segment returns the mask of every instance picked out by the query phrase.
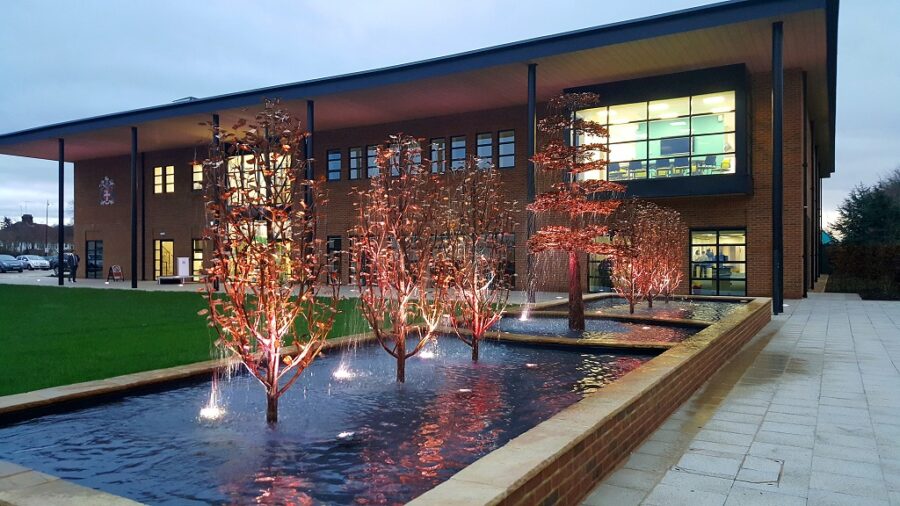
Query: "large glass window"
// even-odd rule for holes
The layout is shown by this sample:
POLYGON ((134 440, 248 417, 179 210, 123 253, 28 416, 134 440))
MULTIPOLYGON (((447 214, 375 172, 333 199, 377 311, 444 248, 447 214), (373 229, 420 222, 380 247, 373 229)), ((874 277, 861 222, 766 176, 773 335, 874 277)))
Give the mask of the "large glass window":
POLYGON ((341 151, 338 149, 327 151, 327 179, 330 181, 335 181, 340 180, 342 168, 341 159, 341 151))
POLYGON ((465 136, 455 136, 451 138, 451 169, 458 169, 464 167, 466 155, 466 140, 465 136))
POLYGON ((579 111, 578 116, 606 125, 609 138, 584 138, 577 141, 595 144, 606 144, 609 150, 606 174, 601 171, 593 171, 583 177, 591 179, 633 180, 735 173, 736 168, 735 157, 736 134, 734 90, 709 94, 603 107, 579 111))
POLYGON ((327 250, 327 256, 329 259, 329 282, 338 283, 341 281, 341 272, 342 238, 341 236, 327 236, 327 240, 326 244, 327 250))
POLYGON ((431 169, 432 173, 443 173, 446 169, 446 142, 444 138, 435 138, 430 141, 431 147, 431 169))
POLYGON ((203 164, 194 163, 192 166, 192 190, 197 191, 203 189, 203 164))
POLYGON ((102 240, 88 240, 85 247, 86 259, 85 277, 89 279, 98 279, 103 277, 103 265, 104 257, 102 240))
POLYGON ((377 164, 377 146, 372 145, 367 147, 367 155, 366 162, 367 174, 367 178, 374 178, 379 174, 379 170, 377 164))
MULTIPOLYGON (((270 190, 278 193, 274 195, 276 202, 284 204, 291 202, 291 190, 287 175, 287 170, 291 163, 290 156, 282 156, 275 153, 270 155, 269 162, 273 169, 273 175, 267 178, 262 168, 263 164, 258 164, 255 156, 251 154, 231 156, 227 158, 227 172, 229 188, 238 188, 247 189, 246 198, 254 199, 260 196, 267 197, 270 190)), ((230 198, 231 204, 240 204, 245 202, 245 195, 241 192, 233 192, 230 198)))
POLYGON ((746 296, 746 230, 733 229, 735 230, 691 230, 690 259, 690 281, 691 293, 697 295, 715 295, 746 296))
POLYGON ((192 239, 191 269, 193 281, 198 282, 202 280, 203 272, 203 255, 204 243, 203 239, 195 239, 192 239))
POLYGON ((507 130, 498 132, 498 168, 511 168, 515 166, 515 134, 514 130, 507 130))
POLYGON ((348 157, 349 158, 348 179, 352 180, 356 180, 360 179, 362 167, 363 167, 363 151, 361 147, 353 147, 349 148, 348 157))
POLYGON ((154 194, 170 193, 174 193, 174 166, 160 166, 158 167, 154 167, 154 194))
POLYGON ((479 133, 476 137, 476 156, 478 159, 478 167, 484 169, 490 167, 493 162, 493 137, 492 133, 479 133))

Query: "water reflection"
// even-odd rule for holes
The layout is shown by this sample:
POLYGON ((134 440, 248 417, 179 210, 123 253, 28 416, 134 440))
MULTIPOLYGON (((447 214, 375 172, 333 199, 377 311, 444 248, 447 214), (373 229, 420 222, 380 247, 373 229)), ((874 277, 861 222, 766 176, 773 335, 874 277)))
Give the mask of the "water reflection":
POLYGON ((389 504, 406 502, 449 477, 468 464, 649 359, 645 356, 620 356, 559 349, 484 343, 480 361, 472 364, 470 349, 455 338, 442 339, 434 358, 407 362, 407 383, 399 386, 394 380, 394 362, 378 348, 362 346, 353 353, 336 354, 315 362, 281 401, 280 423, 270 430, 258 414, 265 406, 258 387, 249 376, 238 376, 221 385, 220 396, 228 406, 228 415, 211 424, 197 420, 197 409, 209 400, 210 382, 127 398, 88 409, 48 416, 0 429, 0 454, 6 459, 74 481, 150 504, 389 504), (349 381, 332 376, 342 362, 358 376, 349 381))

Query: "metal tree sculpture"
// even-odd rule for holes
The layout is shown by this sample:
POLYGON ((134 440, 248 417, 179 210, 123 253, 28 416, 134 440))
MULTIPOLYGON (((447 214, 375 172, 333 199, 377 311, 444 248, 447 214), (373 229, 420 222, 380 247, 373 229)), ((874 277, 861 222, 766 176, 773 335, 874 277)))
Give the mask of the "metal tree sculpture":
POLYGON ((437 265, 435 252, 446 211, 446 193, 439 178, 431 175, 429 165, 423 162, 418 141, 412 137, 398 134, 377 149, 378 174, 370 180, 369 187, 355 191, 356 223, 353 229, 354 236, 351 248, 351 260, 356 266, 356 282, 360 295, 360 308, 379 343, 396 361, 396 380, 404 383, 406 359, 418 353, 434 335, 444 309, 447 285, 443 267, 437 265), (407 351, 407 337, 415 336, 415 344, 407 351))
POLYGON ((516 225, 513 219, 516 203, 503 199, 503 185, 499 171, 492 167, 485 168, 481 160, 470 157, 463 166, 450 172, 448 225, 441 250, 446 259, 450 291, 450 322, 458 337, 472 349, 472 361, 479 359, 479 344, 487 331, 499 321, 506 307, 511 287, 515 282, 506 271, 513 248, 511 235, 516 225))
POLYGON ((651 283, 653 286, 652 291, 656 294, 664 297, 666 302, 670 301, 671 297, 677 290, 683 280, 685 269, 685 254, 687 243, 688 230, 681 217, 680 213, 670 208, 658 207, 653 220, 660 224, 656 227, 657 235, 654 242, 657 261, 651 283))
POLYGON ((630 312, 633 313, 637 302, 643 298, 652 308, 654 299, 661 294, 668 298, 677 288, 683 277, 683 257, 686 229, 678 212, 642 200, 630 200, 618 210, 615 216, 612 243, 614 247, 612 277, 613 284, 617 293, 628 301, 630 312))
POLYGON ((607 164, 604 154, 609 151, 605 144, 593 141, 607 136, 606 128, 599 124, 577 116, 577 111, 595 106, 598 100, 597 95, 590 93, 562 94, 550 100, 548 107, 548 116, 539 122, 538 128, 549 139, 532 159, 538 168, 561 176, 564 181, 553 185, 551 191, 540 194, 528 208, 531 212, 553 214, 564 218, 568 224, 542 227, 529 241, 530 252, 537 253, 552 250, 565 252, 568 256, 569 316, 569 329, 584 330, 584 307, 582 295, 579 255, 583 253, 608 254, 613 251, 610 245, 597 242, 597 238, 607 234, 607 226, 602 222, 620 205, 616 195, 625 191, 624 186, 604 180, 579 180, 579 176, 585 172, 603 169, 607 164))
MULTIPOLYGON (((321 240, 316 239, 316 216, 304 201, 304 194, 310 190, 317 194, 318 184, 302 178, 306 163, 301 150, 307 133, 275 102, 266 102, 265 109, 256 116, 255 123, 239 122, 232 131, 219 130, 213 133, 222 141, 213 145, 210 158, 204 161, 208 222, 207 237, 212 245, 211 267, 206 271, 204 296, 210 309, 201 311, 218 334, 217 344, 241 360, 244 366, 265 388, 267 403, 266 422, 275 423, 278 417, 278 400, 297 380, 306 367, 317 357, 334 322, 339 287, 325 283, 328 262, 321 240), (298 317, 302 320, 303 332, 297 330, 298 317), (217 293, 216 283, 223 287, 224 295, 217 293)), ((316 202, 320 209, 324 202, 320 193, 316 202)))

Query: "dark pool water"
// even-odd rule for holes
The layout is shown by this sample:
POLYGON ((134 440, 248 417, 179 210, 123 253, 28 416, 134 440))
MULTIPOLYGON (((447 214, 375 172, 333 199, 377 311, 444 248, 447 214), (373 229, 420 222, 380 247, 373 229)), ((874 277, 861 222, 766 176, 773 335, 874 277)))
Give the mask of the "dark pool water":
MULTIPOLYGON (((745 304, 738 302, 714 301, 678 299, 667 302, 659 300, 654 301, 653 308, 649 308, 645 302, 636 305, 634 315, 662 318, 690 319, 711 322, 719 321, 730 313, 745 304)), ((623 298, 614 297, 604 298, 585 302, 585 311, 601 311, 608 314, 629 314, 629 305, 623 298)))
POLYGON ((0 458, 148 504, 402 504, 441 482, 468 464, 651 358, 647 355, 615 355, 550 348, 484 343, 479 364, 472 364, 468 347, 448 336, 433 346, 434 358, 411 358, 407 365, 407 384, 394 383, 394 362, 377 346, 361 346, 353 351, 335 352, 317 361, 281 400, 278 428, 269 429, 264 422, 264 400, 260 386, 246 375, 238 375, 222 386, 227 414, 217 422, 198 421, 198 413, 210 396, 209 381, 160 392, 138 395, 79 410, 46 416, 0 428, 0 458), (332 373, 343 365, 356 375, 350 380, 336 380, 332 373))
POLYGON ((624 341, 641 342, 680 342, 701 330, 700 328, 627 322, 605 319, 589 318, 585 320, 585 332, 573 331, 568 328, 568 319, 564 317, 543 317, 533 316, 524 321, 512 316, 503 318, 492 330, 517 334, 535 335, 540 336, 603 339, 616 339, 624 341))

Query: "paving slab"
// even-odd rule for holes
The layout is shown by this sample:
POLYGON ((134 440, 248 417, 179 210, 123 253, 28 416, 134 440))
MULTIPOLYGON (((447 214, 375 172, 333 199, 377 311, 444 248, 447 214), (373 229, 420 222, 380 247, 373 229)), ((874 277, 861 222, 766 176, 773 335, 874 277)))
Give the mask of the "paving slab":
MULTIPOLYGON (((650 437, 638 452, 654 456, 652 472, 622 468, 611 474, 584 504, 618 504, 613 498, 628 497, 620 504, 632 504, 641 493, 640 505, 712 504, 739 505, 900 505, 900 302, 863 301, 851 294, 810 293, 808 299, 789 301, 784 314, 779 315, 650 437), (667 471, 659 473, 658 468, 667 465, 667 471), (623 489, 634 491, 617 495, 623 489)), ((632 466, 649 462, 632 456, 632 466)))

